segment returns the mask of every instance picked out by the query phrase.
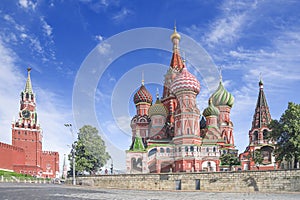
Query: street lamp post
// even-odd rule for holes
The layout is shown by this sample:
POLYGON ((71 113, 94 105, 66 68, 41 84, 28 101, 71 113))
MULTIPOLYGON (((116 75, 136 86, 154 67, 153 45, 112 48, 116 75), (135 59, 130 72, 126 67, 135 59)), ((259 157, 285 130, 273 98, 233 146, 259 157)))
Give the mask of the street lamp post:
POLYGON ((75 147, 75 143, 73 143, 72 146, 72 151, 71 149, 72 153, 72 157, 73 169, 72 173, 73 171, 73 185, 76 185, 75 168, 75 150, 76 152, 75 147))
POLYGON ((111 174, 113 174, 113 159, 111 157, 111 174))
MULTIPOLYGON (((72 155, 72 161, 73 165, 72 169, 73 177, 73 185, 76 185, 75 169, 75 154, 76 148, 75 150, 76 144, 74 143, 73 142, 71 151, 72 155)), ((70 131, 72 135, 73 139, 74 139, 73 129, 72 128, 72 124, 68 123, 70 124, 64 124, 65 127, 69 127, 70 129, 70 131)))

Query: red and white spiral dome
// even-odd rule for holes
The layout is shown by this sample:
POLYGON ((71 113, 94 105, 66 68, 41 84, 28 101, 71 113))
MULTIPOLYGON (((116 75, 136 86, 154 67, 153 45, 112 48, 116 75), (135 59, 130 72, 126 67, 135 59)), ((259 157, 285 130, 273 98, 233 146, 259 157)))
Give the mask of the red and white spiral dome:
POLYGON ((181 72, 177 75, 171 85, 171 92, 176 95, 176 93, 183 91, 192 91, 196 93, 197 94, 199 94, 200 90, 200 84, 196 77, 188 71, 186 67, 184 67, 181 72))

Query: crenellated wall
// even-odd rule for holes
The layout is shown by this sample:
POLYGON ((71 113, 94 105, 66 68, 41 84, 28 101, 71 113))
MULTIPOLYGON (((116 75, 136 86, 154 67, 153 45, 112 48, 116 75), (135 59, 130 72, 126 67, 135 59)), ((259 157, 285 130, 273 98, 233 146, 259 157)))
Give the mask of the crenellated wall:
POLYGON ((0 142, 0 168, 8 170, 12 170, 14 169, 14 165, 24 165, 25 163, 25 154, 24 149, 23 149, 19 147, 15 146, 0 142))
MULTIPOLYGON (((287 170, 265 171, 252 171, 230 172, 193 173, 176 173, 154 174, 133 174, 111 175, 106 175, 91 177, 77 177, 77 184, 96 187, 105 188, 133 189, 160 190, 174 190, 178 189, 185 190, 197 190, 209 192, 219 192, 217 191, 227 192, 300 192, 300 169, 295 170, 287 170)), ((71 184, 71 179, 67 181, 71 184)))
POLYGON ((43 176, 46 177, 54 177, 57 175, 55 174, 59 172, 59 154, 58 152, 50 151, 43 151, 41 157, 41 166, 43 170, 43 176))

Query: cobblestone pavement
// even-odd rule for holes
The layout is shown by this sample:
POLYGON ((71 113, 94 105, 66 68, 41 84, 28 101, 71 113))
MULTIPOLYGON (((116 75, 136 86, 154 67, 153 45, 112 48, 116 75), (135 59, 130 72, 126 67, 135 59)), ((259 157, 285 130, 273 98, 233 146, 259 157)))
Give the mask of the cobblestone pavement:
POLYGON ((285 199, 294 200, 300 200, 300 193, 278 193, 274 194, 266 193, 218 193, 195 191, 191 192, 179 191, 136 191, 132 190, 104 189, 82 187, 76 186, 77 187, 63 185, 43 184, 29 184, 7 183, 0 183, 0 200, 64 200, 62 199, 71 200, 91 200, 95 199, 100 200, 129 200, 133 199, 138 200, 172 200, 176 199, 181 200, 185 199, 218 200, 251 200, 281 200, 285 199))

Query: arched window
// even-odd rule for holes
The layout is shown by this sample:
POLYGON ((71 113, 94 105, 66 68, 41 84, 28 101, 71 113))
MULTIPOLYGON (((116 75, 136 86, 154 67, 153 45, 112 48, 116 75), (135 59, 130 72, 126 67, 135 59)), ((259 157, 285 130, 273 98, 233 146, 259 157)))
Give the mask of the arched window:
POLYGON ((253 139, 254 141, 258 140, 258 131, 255 131, 253 134, 253 139))
POLYGON ((216 152, 216 147, 213 147, 213 152, 216 152))
POLYGON ((164 150, 164 148, 160 148, 160 152, 162 153, 166 152, 164 150))
POLYGON ((149 157, 157 152, 157 149, 155 148, 153 149, 151 149, 148 154, 149 157))
POLYGON ((187 135, 191 134, 190 133, 190 129, 188 127, 187 129, 187 135))
POLYGON ((265 129, 263 131, 263 138, 266 139, 267 139, 268 135, 268 131, 269 130, 265 129))
POLYGON ((185 96, 186 106, 189 107, 189 100, 188 96, 185 96))
POLYGON ((207 146, 206 151, 207 152, 209 152, 209 148, 207 146))
POLYGON ((193 152, 194 152, 194 146, 190 146, 190 151, 193 152))
POLYGON ((186 153, 187 152, 188 152, 189 149, 187 145, 185 148, 186 153))
POLYGON ((211 162, 208 162, 207 165, 209 167, 211 167, 211 162))
POLYGON ((170 153, 170 149, 168 147, 166 150, 166 153, 170 153))

